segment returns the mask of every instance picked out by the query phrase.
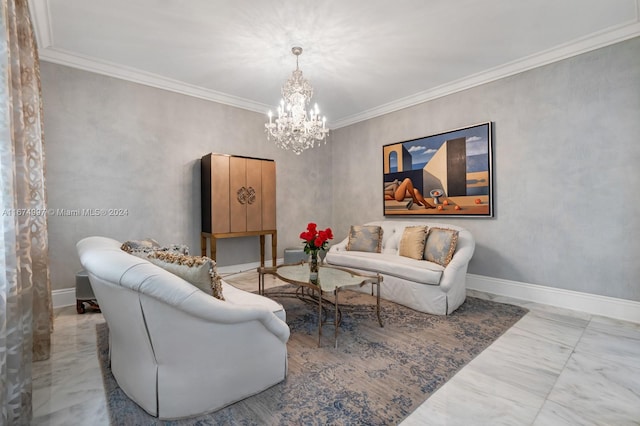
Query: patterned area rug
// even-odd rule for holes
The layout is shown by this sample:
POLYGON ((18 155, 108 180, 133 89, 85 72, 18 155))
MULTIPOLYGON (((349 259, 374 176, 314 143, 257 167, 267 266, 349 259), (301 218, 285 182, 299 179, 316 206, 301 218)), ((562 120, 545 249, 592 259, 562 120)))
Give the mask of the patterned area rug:
POLYGON ((317 347, 317 310, 295 298, 281 297, 276 299, 284 305, 291 334, 288 344, 289 372, 285 381, 261 393, 210 414, 185 420, 162 422, 150 416, 129 399, 118 386, 108 366, 108 329, 105 323, 97 325, 98 355, 103 374, 109 414, 113 425, 271 425, 314 424, 390 425, 398 424, 459 370, 520 319, 528 310, 518 307, 470 297, 450 316, 437 316, 421 313, 387 301, 381 301, 384 328, 380 327, 372 307, 376 300, 367 294, 346 291, 341 294, 341 302, 354 305, 353 309, 344 308, 336 350, 333 345, 333 326, 326 325, 323 330, 322 348, 317 347))

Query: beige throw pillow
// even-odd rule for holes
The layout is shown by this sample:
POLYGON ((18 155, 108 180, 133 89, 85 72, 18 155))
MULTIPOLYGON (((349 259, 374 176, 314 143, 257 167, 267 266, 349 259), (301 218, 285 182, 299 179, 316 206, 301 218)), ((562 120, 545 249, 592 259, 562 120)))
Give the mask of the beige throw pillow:
POLYGON ((407 226, 404 230, 399 245, 399 255, 402 256, 412 258, 418 260, 422 260, 424 255, 425 243, 427 235, 427 226, 407 226))
POLYGON ((429 229, 424 251, 424 259, 446 267, 451 260, 455 252, 458 236, 458 231, 450 229, 432 227, 429 229))
POLYGON ((206 293, 211 294, 218 299, 223 300, 221 279, 217 272, 216 263, 211 259, 207 257, 183 255, 165 251, 156 251, 149 254, 147 258, 150 262, 174 274, 187 281, 206 293))
POLYGON ((348 251, 357 251, 381 253, 383 231, 380 226, 362 225, 355 225, 350 227, 349 237, 346 249, 348 251))

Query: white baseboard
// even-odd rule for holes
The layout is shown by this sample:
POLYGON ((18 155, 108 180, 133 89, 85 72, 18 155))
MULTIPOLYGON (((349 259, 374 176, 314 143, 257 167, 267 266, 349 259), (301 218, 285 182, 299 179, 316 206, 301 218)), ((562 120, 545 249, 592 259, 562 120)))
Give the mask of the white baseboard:
POLYGON ((76 305, 75 287, 62 289, 52 290, 52 300, 53 308, 56 308, 76 305))
MULTIPOLYGON (((567 290, 472 274, 467 274, 467 288, 498 295, 584 312, 632 322, 640 323, 640 302, 567 290)), ((53 307, 57 308, 76 305, 75 288, 52 290, 53 307)), ((259 261, 237 265, 221 266, 217 268, 220 274, 226 276, 248 271, 255 271, 259 265, 259 261)), ((277 259, 277 264, 282 264, 283 258, 277 259)), ((266 262, 266 266, 270 266, 271 262, 266 262)))
POLYGON ((467 288, 498 295, 559 307, 622 320, 640 323, 640 302, 561 289, 495 278, 472 274, 467 274, 467 288))
MULTIPOLYGON (((76 302, 75 293, 75 287, 53 290, 52 291, 52 303, 54 309, 69 306, 75 306, 76 302)), ((226 266, 217 267, 218 272, 222 275, 232 275, 238 273, 249 271, 255 271, 261 263, 257 262, 243 264, 226 266)), ((279 264, 283 263, 283 259, 281 258, 275 260, 278 265, 279 264)), ((272 262, 267 260, 264 265, 271 266, 272 262)))
MULTIPOLYGON (((231 275, 244 272, 252 271, 256 271, 260 264, 259 262, 253 262, 249 263, 235 265, 223 266, 217 266, 217 270, 219 274, 224 275, 231 275)), ((283 258, 276 258, 276 264, 283 264, 283 258)), ((266 259, 265 264, 266 267, 272 266, 272 262, 266 259)))

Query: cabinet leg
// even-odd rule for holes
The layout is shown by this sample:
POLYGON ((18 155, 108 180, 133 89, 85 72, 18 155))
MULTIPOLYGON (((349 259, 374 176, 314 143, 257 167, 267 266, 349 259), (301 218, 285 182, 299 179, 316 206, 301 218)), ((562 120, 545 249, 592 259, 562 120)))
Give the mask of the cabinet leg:
POLYGON ((265 266, 265 234, 264 236, 263 234, 259 236, 260 240, 260 266, 263 267, 265 266))
POLYGON ((271 234, 272 254, 272 267, 276 267, 277 251, 277 231, 275 231, 271 234))
POLYGON ((211 242, 211 259, 215 261, 216 261, 217 251, 217 241, 216 237, 212 236, 210 240, 211 242))

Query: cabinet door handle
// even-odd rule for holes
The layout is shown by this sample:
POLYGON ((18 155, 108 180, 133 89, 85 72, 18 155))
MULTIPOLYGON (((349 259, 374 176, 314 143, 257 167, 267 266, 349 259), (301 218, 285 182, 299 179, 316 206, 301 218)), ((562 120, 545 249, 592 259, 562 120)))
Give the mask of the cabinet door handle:
POLYGON ((256 199, 256 190, 252 187, 247 188, 243 186, 237 192, 237 199, 240 204, 253 204, 256 199))
POLYGON ((248 204, 252 204, 255 202, 256 198, 256 192, 254 188, 253 187, 249 187, 247 190, 247 200, 248 204))
POLYGON ((246 204, 248 195, 248 190, 243 185, 237 192, 237 199, 240 204, 246 204))

